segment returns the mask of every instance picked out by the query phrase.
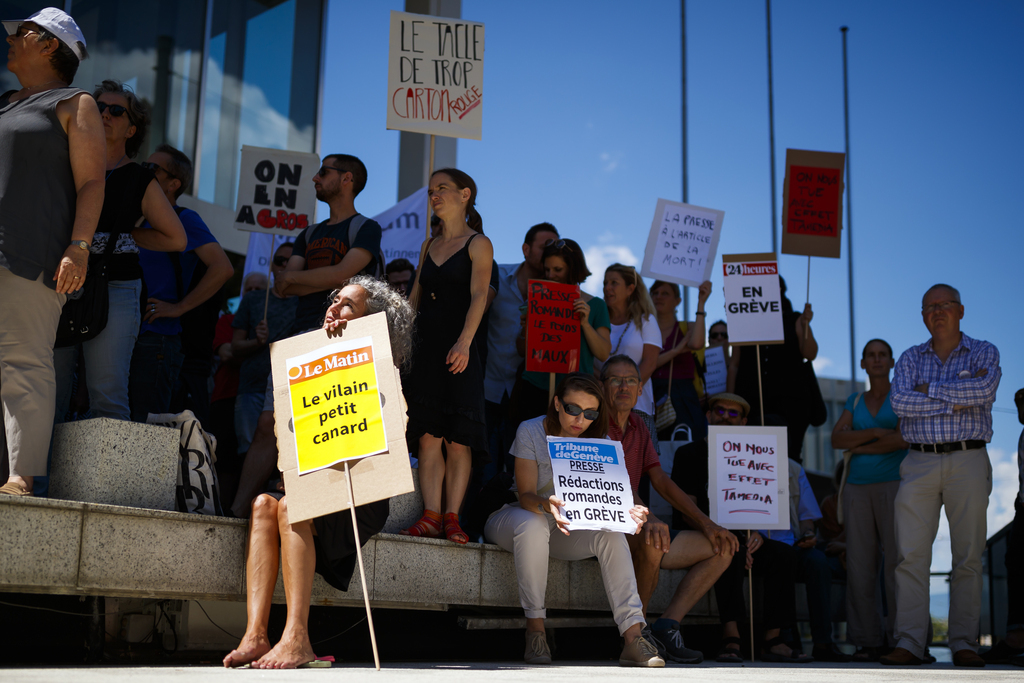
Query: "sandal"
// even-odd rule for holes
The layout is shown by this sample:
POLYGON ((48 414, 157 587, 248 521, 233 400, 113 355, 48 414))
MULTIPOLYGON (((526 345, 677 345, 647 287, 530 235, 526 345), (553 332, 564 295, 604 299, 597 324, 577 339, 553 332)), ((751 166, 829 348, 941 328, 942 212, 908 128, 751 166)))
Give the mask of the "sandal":
POLYGON ((739 637, 726 637, 722 639, 722 646, 717 655, 716 661, 720 663, 728 663, 743 664, 743 659, 739 647, 734 649, 726 646, 734 644, 738 646, 742 644, 739 637))
POLYGON ((421 518, 412 526, 399 532, 400 535, 430 538, 438 538, 441 534, 441 515, 437 512, 425 509, 421 518))
POLYGON ((469 537, 459 524, 459 518, 457 513, 445 513, 443 520, 444 532, 447 539, 448 540, 458 544, 467 544, 469 537))
POLYGON ((780 635, 767 641, 763 645, 763 649, 760 658, 762 662, 792 663, 797 663, 802 664, 814 662, 814 658, 802 653, 795 656, 787 656, 770 651, 773 647, 786 644, 784 640, 780 635))

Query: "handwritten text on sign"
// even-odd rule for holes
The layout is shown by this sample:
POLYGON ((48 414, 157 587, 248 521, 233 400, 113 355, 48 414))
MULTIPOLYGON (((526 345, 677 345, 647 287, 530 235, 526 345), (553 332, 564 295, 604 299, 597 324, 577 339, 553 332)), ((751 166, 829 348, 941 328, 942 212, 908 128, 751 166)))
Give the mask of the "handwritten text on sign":
POLYGON ((579 286, 544 281, 529 280, 528 285, 526 350, 526 371, 568 373, 578 371, 581 339, 580 323, 574 309, 575 301, 580 298, 579 286))
POLYGON ((645 253, 641 274, 659 279, 691 286, 698 286, 710 277, 725 212, 658 199, 645 253))
POLYGON ((786 209, 786 231, 795 234, 837 237, 839 233, 837 219, 840 209, 841 169, 835 168, 820 168, 794 165, 789 168, 789 197, 786 209))
POLYGON ((461 20, 391 11, 388 86, 387 129, 481 140, 484 42, 484 24, 461 20))
POLYGON ((236 209, 235 227, 240 230, 282 235, 296 235, 312 223, 316 204, 315 189, 310 179, 319 166, 319 159, 316 155, 245 146, 242 150, 239 185, 236 209))
POLYGON ((705 391, 708 396, 727 391, 727 364, 724 345, 706 349, 704 353, 705 367, 704 377, 705 391))
MULTIPOLYGON (((717 478, 715 494, 718 498, 718 517, 736 524, 750 524, 759 529, 778 522, 778 451, 776 435, 754 434, 746 435, 716 434, 715 455, 717 462, 717 478)), ((782 500, 782 504, 788 505, 788 501, 782 500)))
POLYGON ((565 503, 564 515, 571 521, 570 530, 592 529, 633 534, 637 527, 629 512, 633 505, 633 495, 620 442, 601 439, 571 439, 547 437, 555 495, 565 503))
POLYGON ((387 442, 373 357, 372 337, 365 337, 327 346, 286 361, 289 384, 289 395, 298 455, 298 471, 300 475, 328 467, 343 461, 379 454, 387 450, 387 442))
POLYGON ((725 256, 723 266, 724 274, 723 289, 728 321, 730 343, 780 343, 784 338, 781 303, 781 293, 777 265, 772 254, 751 256, 769 257, 774 260, 760 259, 753 261, 731 261, 729 255, 725 256))

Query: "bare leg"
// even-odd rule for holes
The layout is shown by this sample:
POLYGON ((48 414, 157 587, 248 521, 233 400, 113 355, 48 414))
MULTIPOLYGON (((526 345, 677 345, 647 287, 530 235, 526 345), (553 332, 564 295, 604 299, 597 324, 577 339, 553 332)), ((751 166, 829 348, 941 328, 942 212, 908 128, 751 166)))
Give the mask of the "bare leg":
POLYGON ((287 521, 287 496, 280 501, 278 519, 281 544, 282 567, 287 609, 286 624, 280 642, 253 664, 254 668, 277 669, 293 668, 315 659, 308 633, 308 621, 315 564, 315 551, 313 539, 313 526, 311 520, 289 525, 287 521))
POLYGON ((626 535, 632 558, 637 587, 637 592, 643 606, 643 612, 646 619, 648 605, 652 595, 658 584, 661 562, 666 553, 654 546, 645 543, 643 534, 626 535))
POLYGON ((259 417, 257 427, 249 449, 245 456, 236 495, 231 507, 232 513, 238 518, 246 517, 252 502, 264 489, 268 480, 272 478, 277 470, 277 445, 273 411, 263 411, 259 417))
POLYGON ((445 487, 447 495, 445 512, 459 514, 462 503, 470 480, 472 464, 471 448, 461 444, 446 442, 446 446, 448 458, 445 468, 445 487))
POLYGON ((681 622, 688 612, 699 599, 706 594, 732 561, 733 553, 723 547, 721 552, 716 555, 710 543, 702 533, 693 531, 684 531, 679 533, 673 541, 668 552, 662 560, 661 567, 665 569, 675 569, 688 568, 689 570, 678 585, 668 607, 661 616, 667 619, 681 622))
MULTIPOLYGON (((443 482, 445 478, 446 464, 441 450, 442 440, 425 433, 419 440, 419 481, 425 509, 440 512, 443 482)), ((452 453, 449 449, 449 459, 452 453)))
POLYGON ((278 501, 270 495, 261 495, 253 502, 247 549, 247 624, 246 631, 238 647, 226 656, 223 661, 225 667, 234 667, 254 661, 270 651, 267 629, 272 596, 278 573, 279 559, 279 544, 278 501))
POLYGON ((526 631, 528 632, 535 631, 545 633, 545 622, 544 618, 526 618, 526 631))
POLYGON ((626 632, 623 633, 623 637, 626 644, 629 644, 641 636, 643 625, 641 624, 634 624, 628 628, 626 632))
MULTIPOLYGON (((740 638, 740 634, 738 628, 738 623, 735 621, 730 621, 723 624, 723 638, 740 638)), ((723 648, 740 654, 740 645, 737 643, 727 643, 723 648)))

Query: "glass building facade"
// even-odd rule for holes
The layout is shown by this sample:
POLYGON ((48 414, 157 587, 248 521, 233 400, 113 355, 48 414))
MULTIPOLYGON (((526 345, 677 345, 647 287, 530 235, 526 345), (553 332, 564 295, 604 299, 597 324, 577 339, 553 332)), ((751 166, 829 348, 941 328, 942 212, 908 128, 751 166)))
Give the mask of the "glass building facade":
MULTIPOLYGON (((106 78, 123 81, 152 106, 152 124, 139 158, 144 160, 155 146, 165 142, 187 153, 196 165, 196 178, 189 193, 201 200, 234 209, 242 145, 249 145, 306 152, 317 152, 317 117, 320 107, 323 24, 326 0, 75 0, 55 1, 0 0, 0 19, 21 19, 46 6, 59 6, 73 16, 86 37, 90 58, 82 62, 73 85, 89 90, 106 78)), ((21 88, 14 76, 4 68, 0 70, 0 92, 21 88)))

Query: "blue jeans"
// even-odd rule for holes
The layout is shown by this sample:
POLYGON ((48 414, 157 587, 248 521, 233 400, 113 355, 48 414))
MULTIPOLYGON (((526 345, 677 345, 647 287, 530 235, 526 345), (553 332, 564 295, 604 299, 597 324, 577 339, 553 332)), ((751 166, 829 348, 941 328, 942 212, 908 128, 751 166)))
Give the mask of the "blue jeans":
POLYGON ((247 453, 256 430, 260 415, 264 408, 265 392, 251 392, 249 393, 240 393, 236 396, 235 403, 234 423, 237 442, 237 453, 242 454, 247 453))
POLYGON ((150 330, 138 336, 131 361, 129 386, 130 390, 131 420, 135 422, 145 423, 150 413, 159 414, 169 412, 173 390, 176 386, 184 358, 181 352, 181 335, 163 335, 150 330))

